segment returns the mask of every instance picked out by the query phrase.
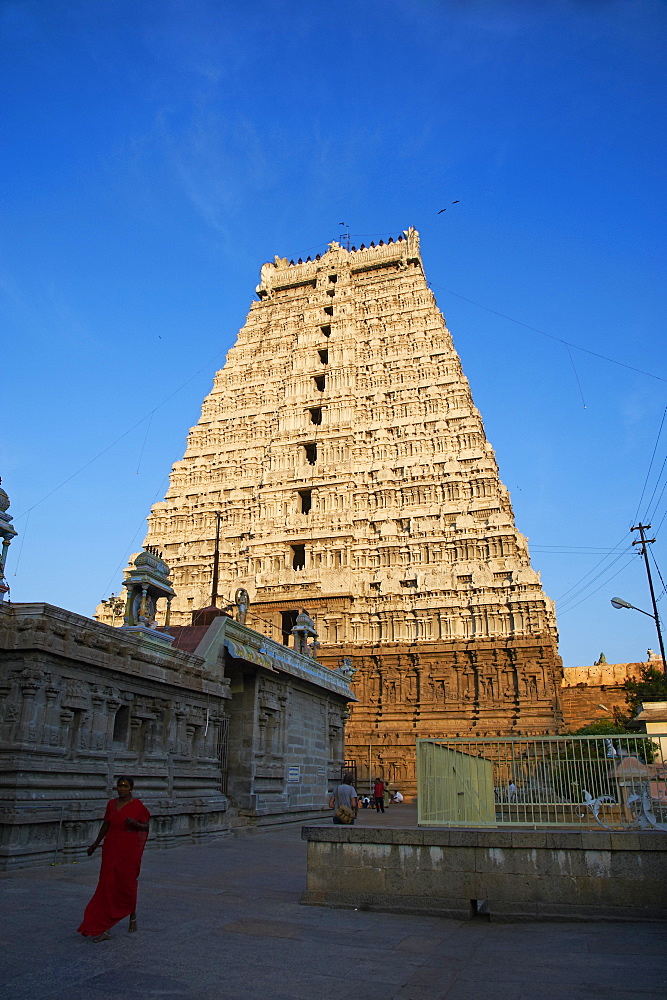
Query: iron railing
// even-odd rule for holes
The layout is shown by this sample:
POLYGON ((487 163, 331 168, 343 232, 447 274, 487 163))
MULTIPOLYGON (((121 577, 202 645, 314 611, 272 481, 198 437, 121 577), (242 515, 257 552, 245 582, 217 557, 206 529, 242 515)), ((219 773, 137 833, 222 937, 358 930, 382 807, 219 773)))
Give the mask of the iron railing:
POLYGON ((520 737, 492 739, 417 739, 418 823, 425 826, 604 828, 614 830, 641 828, 667 831, 667 734, 599 737, 520 737))

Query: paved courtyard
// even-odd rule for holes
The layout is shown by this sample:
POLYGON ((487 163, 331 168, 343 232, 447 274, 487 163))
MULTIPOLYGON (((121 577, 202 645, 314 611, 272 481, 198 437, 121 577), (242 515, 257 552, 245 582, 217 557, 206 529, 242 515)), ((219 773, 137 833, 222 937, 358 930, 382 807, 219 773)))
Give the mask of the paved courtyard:
MULTIPOLYGON (((363 1000, 515 1000, 663 1000, 667 994, 667 926, 654 923, 614 923, 494 924, 300 906, 299 899, 305 884, 306 847, 298 828, 226 838, 201 846, 185 846, 167 851, 152 850, 149 840, 142 872, 138 907, 139 933, 128 935, 125 922, 112 930, 112 940, 97 945, 75 934, 83 909, 96 883, 100 856, 77 864, 18 872, 0 878, 2 925, 0 944, 0 987, 7 1000, 100 1000, 163 998, 187 1000, 330 1000, 353 997, 363 1000)), ((363 811, 358 822, 363 825, 414 825, 414 810, 392 806, 385 816, 363 811)))

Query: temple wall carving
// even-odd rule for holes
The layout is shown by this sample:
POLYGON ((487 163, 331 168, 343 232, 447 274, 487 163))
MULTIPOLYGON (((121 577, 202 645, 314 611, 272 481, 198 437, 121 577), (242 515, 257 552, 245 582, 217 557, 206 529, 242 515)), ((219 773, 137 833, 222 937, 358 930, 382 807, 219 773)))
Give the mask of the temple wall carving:
POLYGON ((0 757, 3 763, 3 781, 0 793, 0 868, 43 862, 49 851, 61 861, 79 857, 98 829, 101 815, 119 773, 135 775, 141 796, 155 816, 153 835, 159 846, 169 846, 184 837, 197 839, 227 829, 227 805, 220 755, 229 718, 226 706, 231 692, 221 669, 211 671, 201 658, 175 650, 146 647, 139 639, 47 604, 17 605, 0 609, 0 757))

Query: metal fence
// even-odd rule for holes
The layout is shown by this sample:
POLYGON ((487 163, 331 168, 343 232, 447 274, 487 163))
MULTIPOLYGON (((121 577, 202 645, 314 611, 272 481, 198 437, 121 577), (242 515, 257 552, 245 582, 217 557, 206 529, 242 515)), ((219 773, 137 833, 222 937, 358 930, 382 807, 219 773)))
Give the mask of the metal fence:
POLYGON ((656 829, 667 832, 667 734, 605 737, 519 737, 500 739, 417 739, 418 823, 425 826, 603 828, 613 830, 634 829, 656 829))

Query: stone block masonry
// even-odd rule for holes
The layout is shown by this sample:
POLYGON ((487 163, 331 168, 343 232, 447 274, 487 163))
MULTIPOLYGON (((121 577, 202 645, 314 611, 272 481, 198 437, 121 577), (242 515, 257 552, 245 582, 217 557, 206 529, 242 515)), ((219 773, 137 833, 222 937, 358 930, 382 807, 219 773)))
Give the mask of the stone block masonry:
POLYGON ((492 920, 667 920, 667 836, 654 832, 612 834, 607 832, 401 829, 304 827, 301 834, 308 843, 307 887, 301 899, 304 904, 354 908, 465 919, 482 916, 492 920))
POLYGON ((220 665, 206 663, 202 657, 170 648, 168 644, 117 630, 47 604, 4 604, 0 606, 0 851, 0 869, 78 859, 95 836, 118 774, 128 773, 136 778, 135 794, 145 802, 152 814, 151 836, 159 846, 170 846, 183 839, 196 841, 228 829, 228 800, 223 789, 220 757, 228 726, 229 683, 220 665))
POLYGON ((152 813, 150 839, 158 847, 170 847, 181 841, 198 842, 230 831, 230 827, 312 821, 320 817, 343 764, 343 728, 351 693, 346 678, 222 615, 211 622, 202 638, 198 627, 173 629, 169 640, 152 629, 117 630, 50 605, 1 603, 0 612, 0 869, 78 860, 95 837, 116 777, 124 772, 136 778, 135 791, 152 813))

